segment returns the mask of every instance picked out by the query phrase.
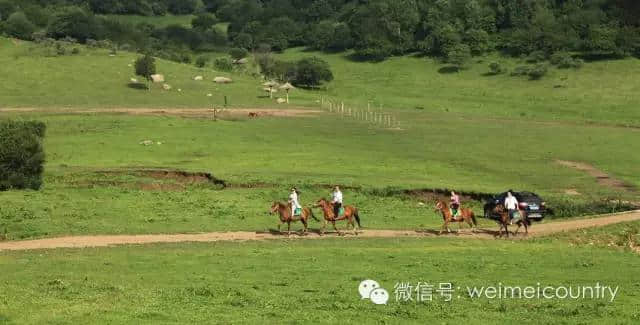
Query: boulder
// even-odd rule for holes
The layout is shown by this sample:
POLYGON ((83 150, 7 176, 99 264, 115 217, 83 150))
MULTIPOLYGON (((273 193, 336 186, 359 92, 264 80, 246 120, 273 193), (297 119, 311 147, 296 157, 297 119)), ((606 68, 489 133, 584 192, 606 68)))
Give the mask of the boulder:
POLYGON ((214 80, 215 83, 231 83, 232 81, 232 79, 231 78, 223 77, 215 77, 214 80))
POLYGON ((153 141, 151 140, 146 140, 142 141, 138 144, 148 146, 153 144, 153 141))
POLYGON ((136 78, 132 78, 129 80, 133 83, 138 83, 138 80, 136 78))
POLYGON ((277 98, 276 102, 279 104, 281 104, 286 103, 286 99, 282 98, 277 98))
POLYGON ((246 58, 243 58, 235 60, 232 62, 235 64, 244 64, 248 63, 248 59, 246 58))
POLYGON ((170 85, 165 83, 164 85, 163 83, 163 89, 166 90, 171 90, 172 88, 170 85))
POLYGON ((165 75, 159 74, 154 74, 150 76, 152 77, 151 78, 154 83, 160 83, 165 81, 164 76, 165 75))
POLYGON ((195 76, 194 79, 196 81, 201 81, 203 80, 203 76, 195 76))

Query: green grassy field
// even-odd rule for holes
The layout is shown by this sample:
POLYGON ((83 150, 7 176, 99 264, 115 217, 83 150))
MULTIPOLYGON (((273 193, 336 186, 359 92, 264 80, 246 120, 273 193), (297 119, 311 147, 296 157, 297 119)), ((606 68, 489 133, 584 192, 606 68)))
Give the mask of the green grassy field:
MULTIPOLYGON (((0 193, 0 237, 12 240, 65 235, 171 233, 238 230, 263 231, 276 227, 276 218, 267 214, 270 201, 285 199, 291 185, 299 186, 305 206, 329 192, 331 184, 343 184, 346 202, 360 207, 364 227, 371 229, 436 229, 442 220, 432 211, 432 195, 407 195, 405 190, 445 188, 484 193, 525 189, 540 193, 563 217, 609 211, 614 206, 591 208, 594 203, 612 199, 637 200, 640 153, 631 149, 639 138, 638 87, 633 74, 640 68, 636 59, 590 63, 580 70, 552 70, 544 80, 534 82, 507 76, 483 77, 490 56, 457 74, 441 74, 439 62, 417 57, 394 58, 382 63, 356 63, 341 55, 321 55, 330 62, 337 79, 321 91, 294 90, 289 107, 318 109, 320 97, 344 101, 351 107, 366 107, 367 100, 394 113, 402 129, 390 129, 327 113, 309 117, 248 119, 237 115, 216 122, 204 118, 63 112, 65 108, 207 108, 229 100, 230 107, 287 108, 263 96, 261 80, 246 73, 224 73, 158 60, 158 69, 174 89, 164 92, 158 84, 150 92, 129 87, 135 54, 121 52, 111 58, 107 51, 83 49, 79 56, 43 57, 37 47, 0 38, 0 66, 7 82, 0 83, 0 106, 43 109, 39 112, 1 112, 0 118, 43 120, 47 125, 44 185, 40 191, 14 190, 0 193), (626 191, 599 184, 592 175, 556 164, 556 159, 585 162, 631 185, 626 191), (140 170, 157 168, 209 173, 227 183, 227 187, 181 179, 158 178, 140 170), (217 76, 232 76, 234 84, 216 85, 210 80, 217 76), (163 143, 143 147, 143 139, 163 143), (195 75, 204 75, 205 81, 193 81, 195 75), (581 195, 566 195, 568 188, 581 195)), ((17 324, 66 323, 425 323, 435 321, 440 323, 633 324, 640 320, 639 282, 633 276, 640 265, 640 259, 626 248, 640 245, 638 222, 520 242, 444 238, 285 240, 257 242, 192 243, 88 249, 63 249, 0 253, 2 295, 0 299, 0 323, 17 324), (426 303, 391 302, 383 307, 358 298, 357 285, 365 278, 377 279, 392 295, 395 282, 450 282, 457 287, 498 285, 594 285, 598 283, 620 287, 617 300, 472 299, 462 293, 451 303, 439 299, 426 303)), ((291 60, 315 53, 291 50, 277 56, 291 60)), ((481 215, 481 203, 466 199, 464 203, 481 215)), ((481 227, 497 229, 494 223, 481 219, 481 227)), ((510 67, 520 63, 504 59, 510 67)))
MULTIPOLYGON (((419 206, 420 197, 387 195, 392 189, 453 188, 461 190, 491 193, 513 188, 535 190, 546 198, 550 205, 592 201, 604 198, 633 198, 635 194, 617 191, 597 184, 595 178, 578 171, 556 165, 554 159, 589 161, 632 183, 638 171, 623 143, 616 147, 609 145, 634 130, 611 127, 592 127, 564 125, 540 125, 517 122, 522 131, 512 135, 516 141, 527 141, 531 146, 514 148, 510 158, 497 164, 495 152, 502 152, 505 142, 490 140, 504 138, 511 133, 500 127, 491 128, 463 119, 441 121, 434 117, 431 121, 421 112, 412 126, 403 131, 368 128, 360 122, 348 120, 336 121, 334 117, 237 119, 214 122, 206 119, 93 114, 78 115, 50 114, 4 115, 15 118, 37 118, 46 122, 48 129, 45 144, 47 159, 44 187, 39 191, 9 191, 0 196, 1 229, 11 239, 42 237, 69 234, 188 232, 223 230, 265 230, 275 226, 275 218, 265 216, 271 201, 285 199, 291 186, 300 186, 303 192, 302 203, 308 205, 322 196, 328 196, 331 184, 343 184, 357 189, 345 189, 347 201, 363 209, 363 222, 366 227, 399 229, 436 228, 441 222, 431 209, 431 198, 425 207, 419 206), (211 184, 181 184, 179 180, 156 179, 133 172, 142 168, 165 168, 209 173, 229 183, 230 187, 223 190, 211 184), (575 198, 563 195, 568 187, 584 194, 575 198), (434 144, 447 143, 451 137, 459 140, 458 147, 434 144), (162 145, 144 146, 138 143, 147 138, 162 145), (339 138, 333 135, 337 127, 341 129, 339 138), (429 127, 420 127, 422 117, 429 127), (591 142, 583 141, 585 134, 592 138, 591 142)), ((481 204, 467 201, 478 214, 482 214, 481 204)), ((568 214, 594 213, 607 211, 584 211, 576 209, 568 214)))
POLYGON ((593 323, 614 324, 632 324, 640 321, 638 287, 640 283, 632 276, 640 266, 640 259, 632 253, 604 248, 576 247, 561 239, 518 242, 437 238, 433 239, 389 239, 361 240, 339 239, 197 244, 175 244, 75 250, 67 249, 1 253, 3 298, 0 302, 0 319, 8 324, 69 323, 280 323, 421 323, 436 321, 442 323, 575 324, 593 323), (597 283, 620 288, 615 299, 504 299, 470 298, 466 288, 488 286, 593 286, 597 283), (415 285, 419 280, 439 287, 439 283, 451 283, 454 289, 453 302, 445 302, 445 297, 434 291, 432 301, 417 302, 415 293, 412 302, 396 301, 393 286, 400 281, 415 285), (388 305, 375 305, 359 297, 357 289, 361 280, 370 278, 377 281, 392 295, 388 305))
MULTIPOLYGON (((291 61, 305 56, 318 55, 330 62, 335 78, 325 91, 294 91, 291 104, 298 106, 317 106, 316 101, 323 96, 343 101, 352 107, 366 108, 369 100, 375 108, 381 105, 386 109, 411 110, 420 107, 433 114, 448 116, 454 114, 495 119, 552 120, 566 120, 599 124, 640 125, 640 115, 635 108, 640 88, 633 78, 640 70, 640 62, 636 59, 588 63, 580 70, 551 70, 543 80, 535 81, 503 75, 490 77, 484 76, 489 62, 497 60, 510 67, 522 64, 512 59, 490 57, 477 59, 468 70, 451 74, 438 73, 444 65, 434 60, 416 57, 398 57, 379 63, 359 63, 351 61, 343 54, 330 55, 293 49, 277 57, 291 61)), ((210 81, 200 82, 193 81, 194 75, 203 75, 209 80, 218 75, 226 75, 209 70, 200 70, 188 65, 159 61, 158 72, 166 75, 168 84, 183 91, 155 91, 155 97, 136 89, 126 88, 134 70, 129 66, 136 55, 122 52, 115 57, 107 57, 107 51, 84 51, 81 55, 52 58, 37 56, 28 43, 23 42, 17 45, 6 39, 0 39, 0 62, 5 68, 5 76, 14 82, 0 85, 0 98, 5 107, 208 107, 212 101, 221 105, 225 94, 234 106, 257 107, 275 106, 274 102, 262 96, 261 81, 242 74, 234 75, 235 83, 230 85, 214 85, 210 81), (205 97, 206 93, 214 93, 214 98, 205 97)))

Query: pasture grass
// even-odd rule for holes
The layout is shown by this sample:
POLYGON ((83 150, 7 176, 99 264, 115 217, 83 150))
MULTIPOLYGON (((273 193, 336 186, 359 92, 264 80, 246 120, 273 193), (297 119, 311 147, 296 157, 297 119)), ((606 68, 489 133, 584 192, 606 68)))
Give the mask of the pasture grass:
MULTIPOLYGON (((640 70, 640 61, 635 59, 595 62, 588 63, 580 70, 560 70, 553 68, 542 80, 532 81, 507 75, 486 76, 489 62, 500 61, 506 68, 523 64, 515 59, 490 56, 474 59, 469 68, 456 73, 440 73, 444 65, 436 60, 414 56, 397 57, 378 63, 355 62, 349 58, 349 54, 325 54, 296 48, 274 56, 284 60, 294 60, 313 55, 328 60, 336 78, 321 90, 296 90, 291 94, 292 105, 317 107, 320 97, 328 97, 335 101, 344 101, 349 107, 366 108, 369 101, 372 108, 382 107, 386 110, 417 110, 444 116, 461 115, 477 118, 482 117, 498 123, 510 124, 512 120, 561 120, 582 123, 640 126, 640 114, 634 107, 640 98, 640 87, 634 79, 640 70)), ((218 85, 211 83, 212 77, 230 75, 211 70, 211 66, 205 69, 198 69, 193 66, 158 60, 158 73, 163 73, 174 91, 162 91, 158 85, 151 93, 127 87, 134 70, 129 66, 138 55, 121 51, 116 57, 109 57, 107 51, 87 50, 76 56, 44 57, 36 54, 31 43, 0 38, 0 62, 3 66, 5 79, 13 81, 0 86, 0 99, 4 107, 188 107, 205 108, 214 104, 223 105, 225 95, 232 106, 255 107, 276 106, 275 102, 263 96, 260 78, 250 77, 257 69, 250 63, 245 73, 233 73, 234 84, 218 85), (194 75, 204 75, 205 82, 193 81, 194 75), (206 93, 212 93, 214 97, 206 97, 206 93)), ((221 56, 219 52, 210 56, 221 56)))
POLYGON ((586 323, 631 324, 640 321, 637 277, 632 276, 640 266, 640 259, 629 252, 593 247, 575 247, 563 241, 512 242, 508 241, 464 240, 445 238, 352 240, 343 238, 311 241, 285 240, 258 242, 187 243, 88 249, 63 249, 0 253, 3 293, 0 301, 0 316, 8 324, 71 323, 220 323, 320 323, 324 324, 347 323, 455 323, 582 324, 586 323), (503 299, 469 298, 466 287, 497 286, 539 286, 590 286, 599 285, 620 286, 616 299, 503 299), (455 289, 452 302, 446 302, 443 296, 433 290, 433 301, 414 301, 395 301, 394 284, 403 282, 415 284, 419 281, 430 283, 437 289, 440 283, 451 283, 455 289), (388 305, 375 305, 359 297, 357 286, 363 279, 374 279, 391 294, 388 305))
MULTIPOLYGON (((564 208, 562 216, 611 212, 616 210, 589 210, 590 203, 611 198, 633 199, 635 193, 621 192, 598 185, 595 179, 581 172, 555 165, 554 159, 591 161, 617 176, 632 182, 634 173, 640 172, 624 145, 612 146, 616 139, 634 130, 613 127, 543 126, 521 123, 522 135, 513 139, 528 142, 530 146, 512 148, 509 159, 497 161, 505 145, 502 141, 491 142, 492 137, 503 138, 509 132, 498 127, 489 131, 464 118, 441 122, 434 116, 429 128, 419 128, 420 122, 416 116, 415 124, 404 131, 378 129, 352 120, 337 120, 331 115, 303 118, 271 118, 222 120, 218 121, 162 116, 139 116, 96 114, 5 114, 12 118, 36 118, 45 122, 48 127, 44 145, 47 158, 43 188, 39 191, 10 191, 0 194, 0 231, 6 231, 9 239, 108 233, 162 233, 236 230, 263 231, 276 227, 276 218, 265 213, 273 200, 286 200, 291 185, 302 189, 302 204, 309 205, 319 198, 328 196, 332 184, 343 184, 346 202, 362 209, 363 225, 368 228, 415 229, 440 227, 441 219, 432 210, 433 198, 404 195, 402 190, 447 188, 470 192, 493 193, 511 188, 532 190, 541 194, 553 209, 564 208), (162 168, 209 173, 229 184, 225 190, 213 184, 193 184, 171 179, 161 179, 140 175, 135 171, 147 168, 162 168), (572 197, 563 194, 566 188, 575 188, 584 195, 572 197), (163 144, 146 146, 139 143, 146 138, 163 144), (455 146, 446 145, 450 138, 459 141, 455 146), (589 144, 582 141, 585 135, 593 139, 589 144), (559 137, 563 137, 563 144, 554 142, 559 137), (426 200, 426 206, 419 205, 419 200, 426 200)), ((483 214, 481 202, 466 200, 479 216, 483 214)), ((493 223, 481 221, 482 227, 495 227, 493 223)), ((320 226, 313 221, 312 229, 320 226)))

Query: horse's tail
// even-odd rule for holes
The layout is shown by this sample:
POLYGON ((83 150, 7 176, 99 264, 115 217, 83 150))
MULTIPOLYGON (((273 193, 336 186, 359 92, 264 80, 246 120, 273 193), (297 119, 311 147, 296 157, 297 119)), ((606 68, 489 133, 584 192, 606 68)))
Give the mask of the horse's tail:
POLYGON ((314 214, 313 210, 310 207, 309 209, 310 215, 314 220, 319 222, 320 221, 314 214))
POLYGON ((354 216, 359 228, 362 228, 360 221, 359 212, 357 208, 353 209, 355 210, 354 212, 354 216))

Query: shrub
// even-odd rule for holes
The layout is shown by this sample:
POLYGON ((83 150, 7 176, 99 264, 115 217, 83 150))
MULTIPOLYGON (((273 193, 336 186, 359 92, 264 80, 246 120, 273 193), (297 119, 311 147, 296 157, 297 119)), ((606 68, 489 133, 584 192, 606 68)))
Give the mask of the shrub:
POLYGON ((191 58, 190 54, 186 53, 182 53, 180 56, 180 62, 184 63, 189 64, 192 62, 192 58, 191 58))
POLYGON ((557 52, 552 55, 550 59, 551 64, 555 65, 561 69, 576 68, 580 68, 583 63, 582 59, 576 58, 574 59, 569 53, 563 52, 557 52))
POLYGON ((32 35, 36 30, 37 27, 29 20, 23 12, 16 12, 10 15, 4 25, 4 29, 6 33, 10 36, 21 39, 26 40, 32 40, 32 35))
POLYGON ((493 62, 489 64, 489 68, 490 70, 489 74, 493 75, 497 75, 505 72, 504 68, 503 68, 499 62, 493 62))
POLYGON ((210 28, 214 26, 217 22, 218 21, 214 14, 204 13, 200 14, 192 20, 191 24, 193 28, 197 28, 205 30, 210 28))
POLYGON ((248 55, 248 51, 246 49, 242 48, 232 48, 229 52, 230 55, 233 59, 238 60, 244 58, 248 55))
POLYGON ((71 52, 71 54, 76 55, 80 54, 80 49, 78 47, 74 47, 71 52))
POLYGON ((538 64, 532 68, 528 71, 528 75, 531 80, 536 80, 540 79, 546 74, 548 69, 546 64, 538 64))
POLYGON ((44 123, 35 121, 19 121, 5 120, 0 122, 0 190, 7 190, 12 188, 21 189, 32 189, 36 190, 41 187, 42 181, 43 164, 45 159, 42 143, 46 128, 44 123))
POLYGON ((214 65, 217 70, 227 72, 232 70, 233 69, 233 65, 231 61, 227 58, 216 58, 214 62, 214 65))
POLYGON ((447 62, 453 65, 458 68, 463 68, 468 61, 471 57, 471 52, 469 46, 462 44, 457 44, 450 49, 447 53, 447 62))
POLYGON ((525 61, 528 63, 537 63, 545 61, 546 57, 545 53, 542 51, 533 51, 535 52, 531 52, 526 58, 525 61))
POLYGON ((531 68, 528 66, 517 66, 511 73, 510 75, 513 76, 517 76, 528 75, 531 68))
POLYGON ((233 40, 234 47, 235 46, 239 48, 249 49, 253 48, 253 39, 251 35, 249 34, 243 33, 239 33, 233 40))
POLYGON ((198 68, 202 68, 205 67, 209 59, 209 58, 205 56, 201 56, 196 59, 195 64, 198 68))

